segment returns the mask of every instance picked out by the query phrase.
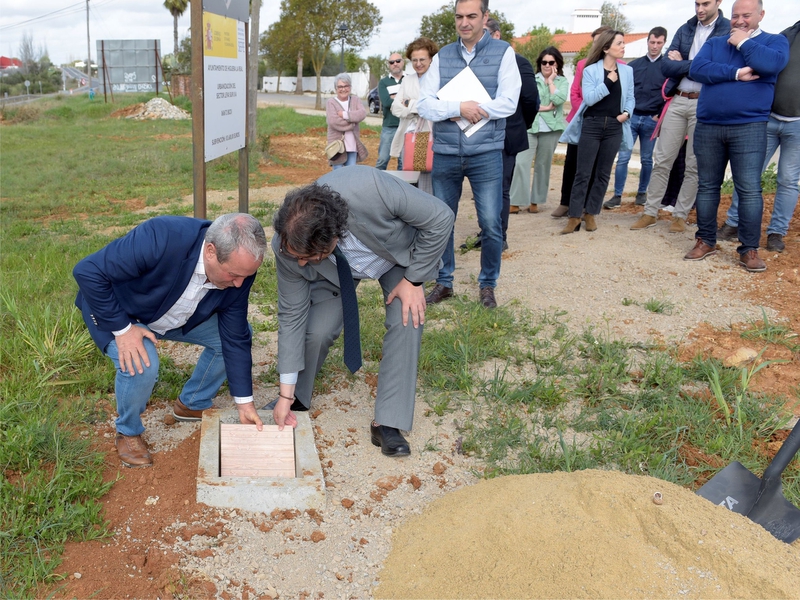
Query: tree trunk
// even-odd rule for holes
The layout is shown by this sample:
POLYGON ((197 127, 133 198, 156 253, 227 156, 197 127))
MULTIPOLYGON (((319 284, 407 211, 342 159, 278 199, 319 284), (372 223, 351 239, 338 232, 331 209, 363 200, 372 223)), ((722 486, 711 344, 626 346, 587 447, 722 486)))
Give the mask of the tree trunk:
POLYGON ((248 140, 251 145, 256 142, 257 91, 259 46, 259 27, 261 4, 261 0, 252 0, 251 7, 251 19, 250 36, 248 86, 248 106, 249 106, 247 119, 248 135, 248 140))
POLYGON ((178 16, 174 14, 174 43, 173 62, 177 61, 178 49, 178 16))
POLYGON ((321 69, 316 71, 316 97, 315 110, 323 110, 322 104, 321 97, 321 69))
POLYGON ((297 75, 296 88, 294 93, 298 95, 303 94, 303 57, 302 52, 298 52, 297 65, 297 75))

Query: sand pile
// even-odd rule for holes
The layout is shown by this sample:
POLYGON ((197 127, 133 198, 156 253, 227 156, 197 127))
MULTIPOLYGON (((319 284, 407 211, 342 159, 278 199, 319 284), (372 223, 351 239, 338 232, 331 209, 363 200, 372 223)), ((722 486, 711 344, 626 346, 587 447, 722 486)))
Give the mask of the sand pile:
POLYGON ((485 481, 435 500, 423 513, 397 528, 375 598, 597 598, 646 597, 677 598, 796 598, 800 590, 800 541, 787 546, 747 519, 715 505, 685 489, 651 477, 637 477, 614 472, 586 471, 579 472, 510 476, 485 481), (655 492, 661 492, 664 501, 659 505, 652 501, 655 492))

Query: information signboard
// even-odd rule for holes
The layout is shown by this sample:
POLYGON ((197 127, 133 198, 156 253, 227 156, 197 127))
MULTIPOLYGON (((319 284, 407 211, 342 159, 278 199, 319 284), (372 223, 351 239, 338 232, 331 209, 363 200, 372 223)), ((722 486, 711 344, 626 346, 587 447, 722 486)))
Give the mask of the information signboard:
POLYGON ((205 162, 209 161, 244 147, 246 142, 246 46, 244 22, 204 11, 203 18, 204 80, 205 162))

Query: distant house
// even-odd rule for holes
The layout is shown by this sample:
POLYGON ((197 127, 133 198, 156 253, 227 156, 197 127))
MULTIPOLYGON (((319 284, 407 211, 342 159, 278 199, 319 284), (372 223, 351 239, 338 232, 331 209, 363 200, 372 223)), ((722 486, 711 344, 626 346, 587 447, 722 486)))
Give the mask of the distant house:
MULTIPOLYGON (((553 38, 554 44, 563 55, 565 64, 564 69, 565 76, 571 80, 574 74, 572 66, 572 61, 576 54, 591 42, 591 32, 582 32, 574 33, 555 34, 553 38)), ((625 37, 625 57, 626 63, 647 53, 646 39, 649 33, 627 33, 625 37)), ((514 46, 529 42, 530 36, 516 37, 512 42, 514 46)))
POLYGON ((17 69, 22 67, 22 64, 20 60, 16 58, 9 58, 4 56, 0 56, 0 70, 11 69, 17 69))

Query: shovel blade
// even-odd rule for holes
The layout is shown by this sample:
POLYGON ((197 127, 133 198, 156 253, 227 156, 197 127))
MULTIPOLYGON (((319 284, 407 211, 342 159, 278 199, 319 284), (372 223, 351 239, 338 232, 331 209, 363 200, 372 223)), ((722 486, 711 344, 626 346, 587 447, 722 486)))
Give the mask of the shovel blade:
POLYGON ((761 479, 751 472, 739 462, 732 462, 713 477, 695 493, 716 504, 724 507, 738 514, 747 515, 757 500, 761 479))
POLYGON ((735 513, 741 514, 760 525, 778 539, 786 543, 791 543, 800 537, 800 510, 784 498, 778 486, 777 493, 766 493, 759 499, 762 480, 751 472, 739 462, 733 462, 720 471, 696 492, 700 496, 735 513))

